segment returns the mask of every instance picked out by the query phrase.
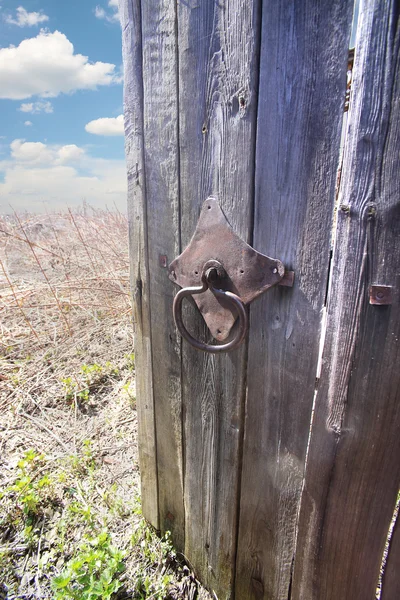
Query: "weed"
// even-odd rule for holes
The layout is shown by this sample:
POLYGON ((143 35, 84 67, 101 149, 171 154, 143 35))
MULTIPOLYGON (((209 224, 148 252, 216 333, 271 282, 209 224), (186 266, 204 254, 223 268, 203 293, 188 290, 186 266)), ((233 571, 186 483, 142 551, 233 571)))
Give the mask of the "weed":
POLYGON ((136 400, 136 398, 135 394, 133 390, 133 383, 132 381, 128 381, 122 386, 122 390, 125 395, 126 395, 130 402, 131 406, 135 404, 136 400))
POLYGON ((69 401, 73 399, 75 395, 77 386, 76 382, 70 377, 66 377, 68 378, 63 378, 62 381, 64 387, 65 397, 67 401, 69 401))
POLYGON ((51 585, 55 595, 55 600, 94 600, 98 598, 105 600, 109 600, 112 596, 123 585, 118 577, 125 569, 123 560, 124 553, 112 546, 111 537, 107 531, 103 531, 98 536, 88 539, 80 544, 75 554, 68 562, 64 570, 57 576, 52 579, 51 585))
POLYGON ((22 382, 20 378, 19 371, 19 369, 16 369, 11 375, 9 378, 9 379, 11 383, 14 388, 18 388, 21 384, 22 382))
POLYGON ((87 388, 84 389, 77 393, 77 395, 82 401, 87 402, 88 402, 90 394, 90 390, 87 388))
POLYGON ((83 364, 80 370, 83 376, 83 378, 86 382, 89 385, 95 381, 102 375, 103 369, 101 365, 94 363, 96 364, 89 365, 83 364))
MULTIPOLYGON (((14 546, 23 544, 31 571, 36 569, 43 585, 50 585, 53 600, 111 600, 118 591, 138 600, 163 600, 170 597, 169 590, 184 574, 176 559, 169 533, 160 539, 155 531, 143 518, 138 497, 128 501, 120 495, 120 489, 116 483, 103 488, 99 486, 99 466, 96 462, 92 441, 85 440, 77 454, 51 462, 43 455, 33 450, 27 451, 18 464, 15 478, 0 496, 0 513, 6 515, 0 526, 1 538, 14 546)), ((12 597, 17 597, 21 582, 18 555, 4 550, 0 555, 0 568, 12 597)))
POLYGON ((110 361, 106 361, 105 366, 106 371, 112 376, 118 376, 120 372, 119 368, 115 366, 114 367, 110 361))
MULTIPOLYGON (((92 441, 87 439, 82 442, 82 449, 79 454, 70 456, 64 461, 66 470, 71 470, 70 475, 83 477, 86 476, 93 475, 96 467, 95 459, 93 454, 92 441)), ((65 473, 62 477, 66 477, 65 473)))
MULTIPOLYGON (((0 492, 0 501, 5 497, 12 498, 13 502, 14 514, 24 514, 26 525, 28 529, 39 515, 41 505, 51 501, 53 494, 51 478, 46 474, 39 478, 38 476, 45 464, 45 457, 37 453, 33 450, 28 450, 23 457, 18 463, 18 467, 14 483, 5 488, 4 492, 0 492)), ((30 530, 25 528, 29 534, 30 530)))
POLYGON ((135 368, 135 354, 133 353, 129 353, 125 355, 125 357, 129 370, 133 371, 135 368))
POLYGON ((139 500, 137 497, 135 505, 134 512, 139 518, 134 527, 131 537, 131 545, 135 558, 135 570, 131 576, 134 582, 134 588, 140 599, 144 600, 148 598, 162 600, 169 597, 169 587, 173 578, 170 566, 176 562, 176 556, 172 545, 170 532, 166 532, 165 536, 161 538, 157 535, 156 531, 148 524, 142 516, 139 500))
POLYGON ((84 403, 88 403, 91 392, 95 391, 98 386, 106 382, 109 376, 119 376, 119 370, 117 367, 113 366, 111 362, 107 361, 104 366, 97 363, 91 364, 83 364, 80 368, 79 373, 75 380, 71 377, 62 379, 66 401, 70 401, 76 397, 84 403))

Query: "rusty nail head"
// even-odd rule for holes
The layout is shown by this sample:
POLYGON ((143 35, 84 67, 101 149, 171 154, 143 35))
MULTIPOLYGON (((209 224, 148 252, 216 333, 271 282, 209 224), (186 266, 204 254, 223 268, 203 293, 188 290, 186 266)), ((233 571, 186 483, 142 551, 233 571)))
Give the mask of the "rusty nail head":
POLYGON ((370 304, 375 305, 392 305, 392 286, 375 285, 371 285, 369 289, 369 300, 370 304))
POLYGON ((167 257, 168 256, 160 254, 159 257, 159 263, 161 267, 166 268, 168 266, 168 262, 167 257))

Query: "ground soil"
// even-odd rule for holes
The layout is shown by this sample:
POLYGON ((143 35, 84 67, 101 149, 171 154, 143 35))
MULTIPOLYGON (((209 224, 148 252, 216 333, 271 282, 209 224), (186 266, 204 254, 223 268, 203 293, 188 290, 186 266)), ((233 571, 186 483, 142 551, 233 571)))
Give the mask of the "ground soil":
POLYGON ((105 527, 115 545, 125 552, 123 582, 117 597, 136 598, 211 598, 180 559, 146 527, 140 513, 140 481, 138 458, 133 325, 129 293, 127 222, 123 215, 85 210, 59 215, 16 215, 0 218, 0 510, 0 592, 7 598, 55 598, 51 579, 60 574, 88 536, 89 528, 105 527), (30 514, 26 493, 27 487, 37 496, 30 514), (64 528, 65 544, 61 546, 58 537, 67 514, 70 520, 64 528), (51 479, 38 487, 44 472, 51 479))

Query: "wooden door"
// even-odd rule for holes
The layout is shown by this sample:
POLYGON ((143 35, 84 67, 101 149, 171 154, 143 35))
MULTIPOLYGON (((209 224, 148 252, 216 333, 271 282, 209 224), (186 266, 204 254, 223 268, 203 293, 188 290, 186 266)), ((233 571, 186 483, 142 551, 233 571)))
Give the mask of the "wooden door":
POLYGON ((370 0, 361 4, 355 51, 352 90, 338 206, 336 237, 328 302, 327 333, 310 440, 298 528, 292 597, 297 600, 335 600, 339 598, 362 600, 375 597, 376 590, 381 587, 381 600, 397 600, 400 588, 400 555, 398 526, 390 545, 388 539, 394 516, 400 481, 400 317, 400 77, 399 62, 400 28, 398 3, 384 0, 370 0), (376 285, 392 286, 387 306, 370 304, 376 285), (390 568, 386 574, 383 568, 386 559, 390 568))
MULTIPOLYGON (((187 557, 201 581, 222 599, 366 600, 376 588, 399 483, 398 345, 399 331, 399 173, 398 8, 395 1, 365 0, 360 9, 353 84, 344 154, 341 145, 353 3, 341 0, 176 0, 121 0, 125 80, 125 116, 129 195, 131 270, 136 332, 138 414, 143 510, 147 519, 162 532, 170 529, 176 547, 187 557), (250 332, 241 348, 220 356, 201 353, 180 339, 172 317, 172 302, 177 289, 169 279, 167 265, 186 247, 194 231, 202 203, 210 194, 216 197, 235 232, 259 251, 280 260, 296 274, 294 288, 274 287, 250 305, 250 332), (369 285, 393 285, 393 306, 370 306, 369 285), (319 366, 325 311, 328 315, 323 360, 319 366), (336 183, 340 160, 344 160, 339 196, 336 183), (361 547, 367 535, 368 549, 361 547)), ((200 314, 189 302, 183 316, 189 330, 200 339, 211 338, 200 314)), ((400 547, 396 528, 381 592, 398 589, 392 555, 400 547)))

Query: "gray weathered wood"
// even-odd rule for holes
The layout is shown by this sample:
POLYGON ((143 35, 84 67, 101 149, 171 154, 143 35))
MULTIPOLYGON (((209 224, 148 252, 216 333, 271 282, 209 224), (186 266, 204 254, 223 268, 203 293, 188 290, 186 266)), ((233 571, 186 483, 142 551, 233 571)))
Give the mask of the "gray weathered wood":
POLYGON ((330 240, 340 142, 341 124, 346 85, 347 52, 352 8, 351 2, 324 0, 317 2, 264 2, 263 10, 255 186, 254 248, 283 261, 286 266, 295 271, 295 288, 273 288, 251 306, 251 319, 243 468, 235 598, 240 599, 287 600, 290 594, 291 571, 295 548, 296 524, 300 499, 317 367, 322 308, 324 304, 330 249, 330 240))
MULTIPOLYGON (((400 381, 399 362, 400 314, 400 168, 399 9, 395 0, 365 0, 362 5, 341 186, 335 250, 328 297, 328 326, 320 382, 315 394, 321 320, 329 268, 331 230, 346 78, 347 53, 352 7, 350 0, 197 2, 193 0, 124 0, 121 5, 126 82, 125 102, 132 282, 135 308, 139 431, 144 516, 163 531, 171 529, 176 547, 183 551, 201 580, 222 599, 251 600, 363 600, 374 597, 385 544, 400 479, 400 381), (166 265, 186 246, 194 230, 204 198, 215 194, 234 229, 258 250, 279 259, 296 272, 295 288, 275 288, 252 304, 249 345, 224 356, 209 356, 181 343, 172 320, 173 285, 168 278, 166 265), (385 308, 368 304, 369 284, 393 285, 393 305, 385 308)), ((400 542, 396 526, 383 579, 382 600, 398 598, 399 580, 395 566, 400 542)), ((198 338, 210 338, 199 312, 187 302, 184 316, 189 330, 198 338)))
POLYGON ((382 584, 381 600, 395 600, 400 598, 400 575, 399 571, 400 563, 400 521, 398 515, 393 530, 383 577, 382 584))
MULTIPOLYGON (((233 229, 246 240, 251 240, 254 170, 255 124, 256 119, 259 39, 258 34, 259 0, 233 0, 229 2, 180 2, 178 16, 179 46, 179 92, 182 247, 186 246, 194 231, 201 205, 208 195, 216 195, 233 229)), ((185 494, 186 528, 185 553, 201 580, 215 591, 220 600, 231 598, 236 553, 237 509, 240 481, 240 462, 245 386, 246 347, 218 357, 197 352, 185 342, 182 348, 183 360, 182 367, 185 439, 185 494)), ((207 339, 207 333, 198 311, 189 305, 184 313, 188 329, 201 339, 207 339)))
POLYGON ((144 156, 143 122, 142 45, 140 0, 128 0, 121 3, 121 22, 123 34, 123 54, 125 78, 124 101, 128 187, 129 234, 130 248, 130 268, 135 324, 135 350, 139 457, 141 469, 141 494, 144 515, 154 527, 159 528, 158 509, 158 497, 154 403, 152 379, 152 362, 150 328, 149 271, 147 249, 147 225, 146 186, 144 156))
POLYGON ((176 5, 169 0, 146 0, 142 5, 144 124, 148 245, 148 256, 150 275, 151 336, 152 342, 153 382, 157 439, 157 465, 160 527, 162 533, 170 529, 176 547, 181 551, 184 547, 184 521, 182 443, 181 386, 181 341, 175 329, 172 313, 174 286, 169 282, 166 264, 180 253, 179 217, 180 211, 178 129, 178 111, 176 5))
POLYGON ((301 506, 292 595, 293 600, 363 600, 374 597, 383 553, 400 479, 400 341, 400 195, 400 136, 399 7, 397 1, 367 0, 361 5, 344 161, 331 285, 328 303, 327 334, 320 383, 318 391, 301 506), (393 306, 373 306, 369 304, 368 289, 371 284, 393 285, 393 306))

